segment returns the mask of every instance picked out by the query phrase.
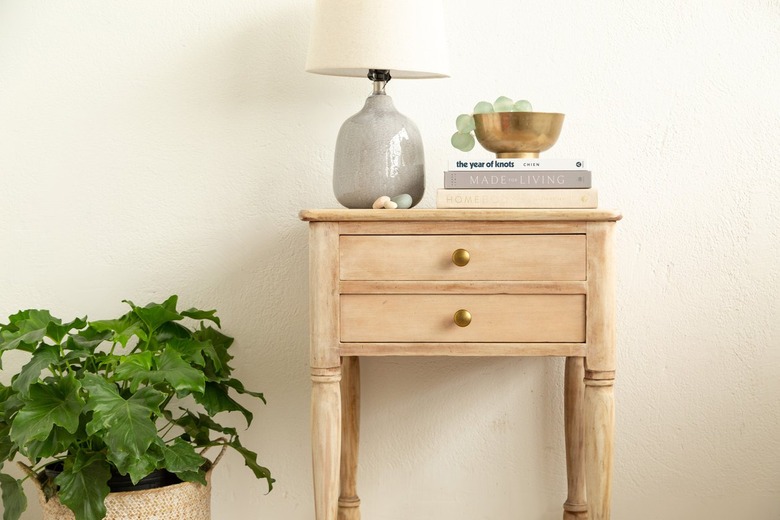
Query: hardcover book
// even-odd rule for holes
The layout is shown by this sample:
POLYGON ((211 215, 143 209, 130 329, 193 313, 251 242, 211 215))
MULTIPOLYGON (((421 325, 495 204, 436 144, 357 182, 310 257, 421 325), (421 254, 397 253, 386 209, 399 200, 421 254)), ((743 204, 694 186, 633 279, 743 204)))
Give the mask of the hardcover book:
POLYGON ((444 189, 549 189, 591 188, 591 172, 587 170, 529 171, 510 171, 493 170, 489 171, 448 171, 444 173, 444 189))
POLYGON ((516 170, 520 171, 535 170, 587 170, 584 159, 550 158, 494 158, 487 158, 467 159, 450 161, 449 166, 449 171, 493 171, 516 170))
POLYGON ((558 208, 598 208, 597 190, 592 188, 584 189, 560 189, 554 190, 544 189, 437 189, 437 208, 453 208, 470 209, 509 208, 543 209, 558 208))

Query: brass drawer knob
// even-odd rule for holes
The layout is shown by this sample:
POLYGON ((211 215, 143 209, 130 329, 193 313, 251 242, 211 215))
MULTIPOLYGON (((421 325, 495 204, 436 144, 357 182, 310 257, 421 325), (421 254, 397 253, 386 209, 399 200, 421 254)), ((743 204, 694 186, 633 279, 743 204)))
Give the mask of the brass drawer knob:
POLYGON ((465 327, 469 325, 472 320, 472 316, 470 312, 464 309, 459 309, 461 310, 456 311, 454 315, 454 322, 457 326, 461 327, 465 327))
POLYGON ((470 259, 470 254, 467 250, 463 249, 456 249, 452 254, 452 262, 457 266, 462 267, 468 264, 470 259))

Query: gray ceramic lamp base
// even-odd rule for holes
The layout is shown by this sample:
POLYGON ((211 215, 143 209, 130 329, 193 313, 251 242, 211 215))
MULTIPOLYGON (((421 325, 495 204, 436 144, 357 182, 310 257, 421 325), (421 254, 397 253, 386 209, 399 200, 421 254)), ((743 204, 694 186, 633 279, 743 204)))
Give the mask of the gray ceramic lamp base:
POLYGON ((368 97, 362 110, 345 121, 339 132, 336 145, 333 180, 334 193, 339 203, 350 209, 370 209, 374 201, 382 195, 393 197, 406 193, 412 197, 412 206, 418 204, 423 197, 425 184, 424 169, 424 155, 421 137, 416 125, 408 118, 396 110, 391 98, 383 93, 375 93, 368 97))

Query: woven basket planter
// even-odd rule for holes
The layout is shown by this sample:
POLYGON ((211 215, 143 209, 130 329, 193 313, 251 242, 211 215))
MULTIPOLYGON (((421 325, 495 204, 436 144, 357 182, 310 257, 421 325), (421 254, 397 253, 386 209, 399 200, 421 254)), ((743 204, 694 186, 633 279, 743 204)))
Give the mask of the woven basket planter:
MULTIPOLYGON (((197 483, 187 482, 151 489, 122 492, 112 492, 104 499, 107 512, 104 520, 211 520, 211 474, 224 452, 224 447, 206 474, 207 486, 197 483)), ((76 520, 73 512, 61 503, 57 495, 47 500, 42 485, 44 477, 33 474, 31 480, 35 483, 43 513, 42 520, 76 520)), ((22 465, 29 474, 33 472, 27 467, 22 465)))

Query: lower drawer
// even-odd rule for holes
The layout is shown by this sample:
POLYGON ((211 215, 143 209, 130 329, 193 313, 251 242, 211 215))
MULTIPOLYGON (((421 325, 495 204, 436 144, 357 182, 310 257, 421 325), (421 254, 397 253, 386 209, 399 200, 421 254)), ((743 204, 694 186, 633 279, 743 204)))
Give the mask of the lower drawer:
POLYGON ((585 295, 409 295, 341 295, 341 342, 585 342, 585 295), (462 328, 455 323, 454 316, 458 310, 466 310, 471 316, 471 322, 462 328))

